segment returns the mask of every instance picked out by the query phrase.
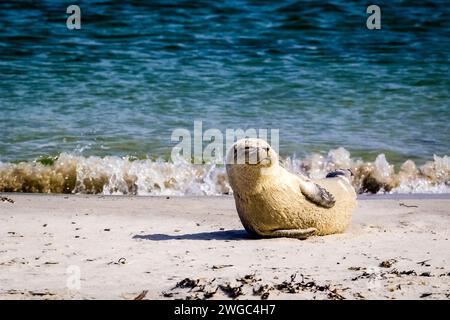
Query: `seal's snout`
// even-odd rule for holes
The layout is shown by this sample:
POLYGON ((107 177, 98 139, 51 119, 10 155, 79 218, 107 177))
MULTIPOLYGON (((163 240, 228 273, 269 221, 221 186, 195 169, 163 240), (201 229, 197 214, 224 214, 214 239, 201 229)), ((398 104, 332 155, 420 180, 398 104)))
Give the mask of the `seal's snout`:
POLYGON ((247 165, 257 165, 263 162, 264 160, 269 159, 269 148, 262 147, 258 146, 254 147, 250 147, 246 146, 244 150, 244 157, 245 155, 244 163, 247 165))

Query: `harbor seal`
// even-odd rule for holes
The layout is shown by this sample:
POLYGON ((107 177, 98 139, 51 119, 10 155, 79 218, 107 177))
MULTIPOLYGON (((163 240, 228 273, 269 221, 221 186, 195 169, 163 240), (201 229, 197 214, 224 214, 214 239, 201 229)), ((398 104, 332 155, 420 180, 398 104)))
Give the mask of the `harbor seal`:
POLYGON ((279 164, 279 159, 277 154, 265 140, 248 138, 237 141, 230 149, 226 158, 226 170, 233 193, 238 214, 244 227, 250 234, 262 237, 286 237, 304 239, 312 235, 324 235, 344 232, 350 222, 356 203, 356 193, 349 180, 348 171, 337 171, 330 174, 325 179, 315 180, 289 172, 279 164))

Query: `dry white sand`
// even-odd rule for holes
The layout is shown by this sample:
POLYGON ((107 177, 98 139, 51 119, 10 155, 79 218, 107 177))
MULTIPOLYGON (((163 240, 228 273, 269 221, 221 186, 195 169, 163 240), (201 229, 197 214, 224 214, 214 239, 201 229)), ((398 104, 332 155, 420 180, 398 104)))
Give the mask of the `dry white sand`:
POLYGON ((2 194, 16 202, 0 201, 0 299, 38 298, 43 299, 132 299, 145 290, 148 299, 198 298, 227 298, 235 295, 239 299, 281 298, 294 299, 374 299, 450 299, 450 243, 449 239, 450 217, 450 196, 383 197, 375 196, 361 198, 351 226, 345 234, 311 238, 303 241, 292 239, 250 239, 244 231, 236 213, 232 197, 167 198, 163 197, 118 197, 71 195, 2 194), (186 278, 190 278, 175 289, 176 284, 186 278))

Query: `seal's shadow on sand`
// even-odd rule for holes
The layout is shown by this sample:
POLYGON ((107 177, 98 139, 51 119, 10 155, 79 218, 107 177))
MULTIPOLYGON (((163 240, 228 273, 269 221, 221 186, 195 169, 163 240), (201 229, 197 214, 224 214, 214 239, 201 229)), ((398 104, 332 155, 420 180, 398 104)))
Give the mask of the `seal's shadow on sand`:
POLYGON ((141 239, 155 241, 178 240, 243 240, 254 239, 244 230, 227 230, 223 231, 205 232, 187 234, 175 235, 160 234, 138 235, 133 236, 133 239, 141 239))

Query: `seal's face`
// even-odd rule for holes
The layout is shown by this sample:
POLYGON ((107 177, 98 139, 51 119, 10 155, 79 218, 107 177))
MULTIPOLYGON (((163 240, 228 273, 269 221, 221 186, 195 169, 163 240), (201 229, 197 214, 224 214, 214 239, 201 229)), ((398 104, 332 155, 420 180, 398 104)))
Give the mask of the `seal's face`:
POLYGON ((267 142, 261 139, 247 138, 237 141, 228 152, 227 157, 227 165, 239 165, 255 169, 260 168, 267 168, 279 163, 278 162, 278 157, 276 153, 270 146, 267 142))
POLYGON ((228 150, 226 161, 226 168, 229 181, 235 195, 244 190, 249 190, 254 187, 259 179, 265 179, 269 177, 277 175, 279 167, 277 154, 266 141, 260 139, 248 138, 239 140, 228 150))

